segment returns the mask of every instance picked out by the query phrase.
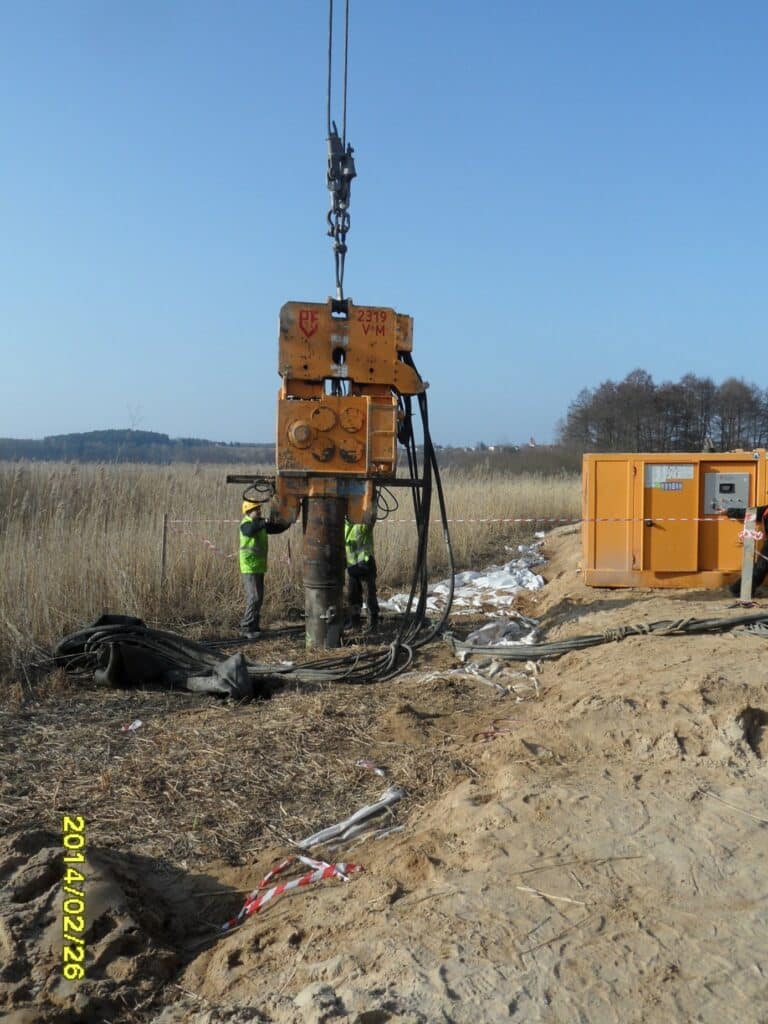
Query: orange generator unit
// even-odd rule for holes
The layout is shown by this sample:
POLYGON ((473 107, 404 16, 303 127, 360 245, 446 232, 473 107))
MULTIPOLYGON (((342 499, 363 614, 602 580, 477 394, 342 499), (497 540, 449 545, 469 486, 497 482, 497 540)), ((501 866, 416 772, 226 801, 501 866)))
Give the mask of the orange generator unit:
POLYGON ((583 457, 583 569, 586 584, 599 587, 716 588, 734 581, 741 572, 743 546, 740 536, 744 526, 739 520, 726 518, 727 510, 768 504, 768 453, 765 449, 717 453, 588 454, 583 457))

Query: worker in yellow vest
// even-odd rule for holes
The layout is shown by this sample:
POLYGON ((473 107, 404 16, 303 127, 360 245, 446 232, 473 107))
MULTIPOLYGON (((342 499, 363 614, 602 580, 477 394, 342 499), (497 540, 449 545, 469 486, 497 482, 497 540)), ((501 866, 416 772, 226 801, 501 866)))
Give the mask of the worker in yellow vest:
POLYGON ((281 533, 286 527, 269 523, 261 516, 261 504, 245 499, 242 505, 242 517, 239 530, 240 543, 239 562, 246 600, 246 608, 241 624, 242 635, 248 639, 256 639, 260 634, 260 613, 264 598, 264 577, 267 571, 268 551, 268 534, 281 533))
POLYGON ((374 555, 373 536, 373 526, 368 524, 353 524, 346 518, 345 525, 345 549, 348 580, 348 626, 353 629, 360 628, 363 598, 363 583, 367 588, 368 631, 377 629, 379 617, 379 608, 376 583, 377 569, 374 555))

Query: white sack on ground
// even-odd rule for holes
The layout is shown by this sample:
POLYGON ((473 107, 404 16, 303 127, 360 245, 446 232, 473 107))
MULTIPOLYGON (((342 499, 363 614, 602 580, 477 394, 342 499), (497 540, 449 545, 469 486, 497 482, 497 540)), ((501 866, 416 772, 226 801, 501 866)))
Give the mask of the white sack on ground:
MULTIPOLYGON (((491 566, 483 571, 468 570, 454 575, 454 589, 453 611, 457 613, 502 612, 508 615, 512 608, 517 593, 521 590, 537 590, 544 586, 544 579, 531 569, 544 562, 540 542, 518 546, 519 556, 501 566, 491 566)), ((428 613, 439 613, 444 609, 451 581, 447 579, 433 585, 428 589, 427 608, 428 613)), ((408 593, 395 595, 379 604, 384 611, 403 613, 407 605, 408 593)))
POLYGON ((468 645, 486 647, 490 648, 535 643, 537 639, 538 621, 521 615, 516 615, 511 619, 501 619, 490 622, 469 634, 464 642, 468 645))

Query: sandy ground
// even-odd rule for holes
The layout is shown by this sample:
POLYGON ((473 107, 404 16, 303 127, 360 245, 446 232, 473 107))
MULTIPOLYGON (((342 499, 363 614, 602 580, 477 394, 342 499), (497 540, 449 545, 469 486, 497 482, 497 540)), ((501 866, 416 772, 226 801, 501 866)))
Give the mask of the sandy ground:
MULTIPOLYGON (((365 867, 347 883, 333 881, 287 896, 223 937, 208 941, 200 919, 216 924, 227 917, 287 847, 266 843, 238 863, 198 861, 189 869, 115 839, 88 852, 89 982, 76 987, 60 980, 60 867, 55 834, 30 822, 3 840, 0 856, 1 1019, 19 1024, 118 1021, 164 1024, 269 1021, 277 1024, 512 1021, 531 1022, 768 1022, 768 737, 767 640, 741 633, 716 637, 636 637, 541 664, 539 697, 518 702, 475 683, 470 701, 449 672, 456 664, 441 646, 410 682, 406 704, 396 682, 366 741, 372 757, 381 761, 399 744, 450 755, 432 763, 444 776, 414 795, 402 819, 406 829, 379 841, 366 840, 342 856, 365 867)), ((567 527, 547 537, 546 588, 521 600, 521 610, 540 619, 547 639, 572 636, 636 622, 738 614, 722 592, 633 592, 588 589, 578 576, 579 534, 567 527)))

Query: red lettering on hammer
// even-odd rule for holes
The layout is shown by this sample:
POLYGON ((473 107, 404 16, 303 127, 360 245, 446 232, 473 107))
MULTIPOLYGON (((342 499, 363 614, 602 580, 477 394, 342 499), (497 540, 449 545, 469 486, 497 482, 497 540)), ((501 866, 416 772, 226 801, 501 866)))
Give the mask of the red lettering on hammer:
POLYGON ((307 309, 302 309, 299 314, 299 327, 307 340, 315 334, 318 329, 319 324, 319 320, 317 312, 307 309))

